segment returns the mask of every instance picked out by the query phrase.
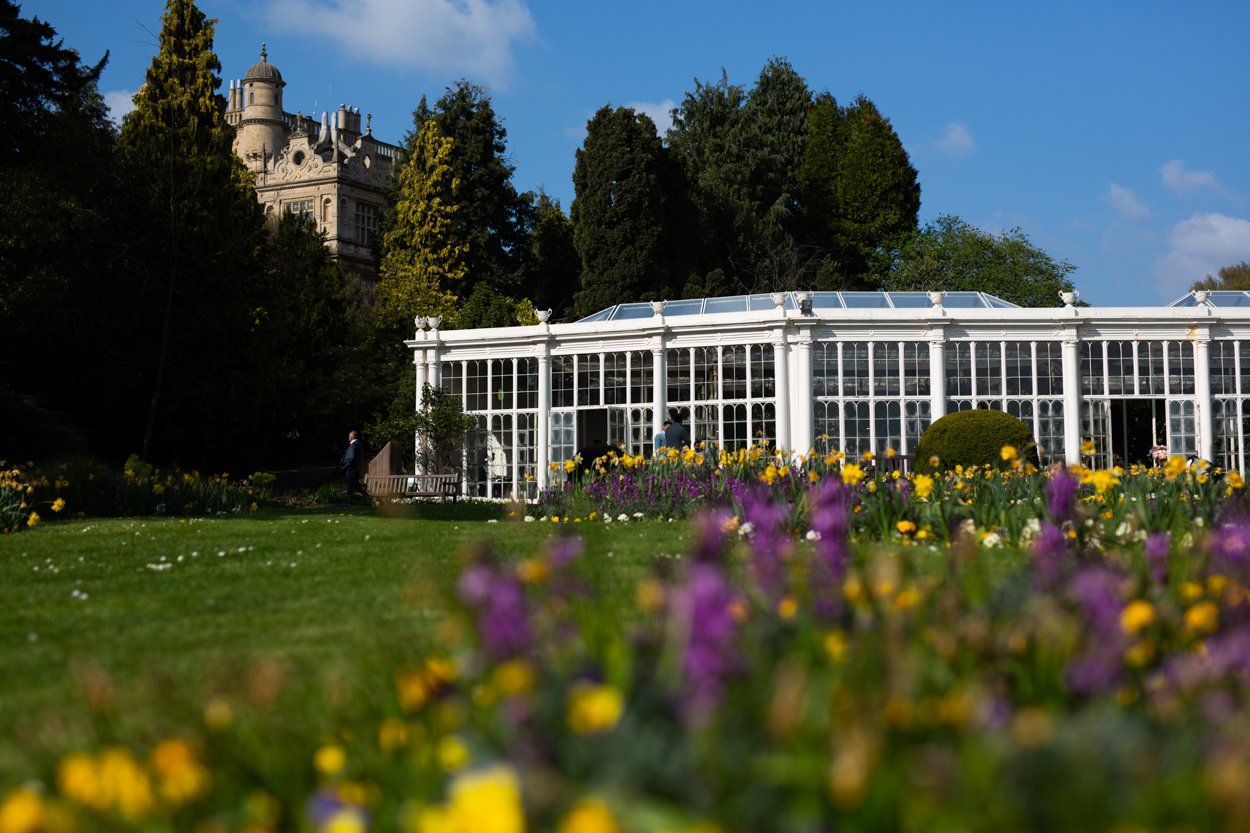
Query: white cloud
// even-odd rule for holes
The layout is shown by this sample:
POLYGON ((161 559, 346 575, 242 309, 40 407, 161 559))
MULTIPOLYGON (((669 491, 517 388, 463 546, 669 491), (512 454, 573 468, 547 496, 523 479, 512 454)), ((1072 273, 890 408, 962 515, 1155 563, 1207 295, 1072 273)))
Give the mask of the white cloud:
POLYGON ((659 135, 662 139, 672 126, 672 111, 677 105, 670 97, 659 102, 643 102, 637 101, 629 102, 625 106, 650 117, 655 124, 659 135))
POLYGON ((304 35, 327 36, 348 51, 381 64, 393 64, 444 73, 459 73, 500 86, 506 86, 513 69, 512 48, 515 42, 535 36, 536 26, 524 0, 271 0, 267 17, 270 26, 304 35))
POLYGON ((946 155, 955 158, 961 158, 969 155, 976 150, 976 144, 969 127, 961 122, 951 122, 946 125, 945 134, 935 144, 936 148, 946 155))
POLYGON ((1162 288, 1175 296, 1182 294, 1193 282, 1215 273, 1222 267, 1245 260, 1250 260, 1250 220, 1214 213, 1196 214, 1174 225, 1168 235, 1168 251, 1156 262, 1156 273, 1162 288))
POLYGON ((120 124, 125 115, 134 109, 133 98, 136 91, 128 90, 115 90, 104 93, 104 100, 110 112, 111 118, 116 124, 120 124))
POLYGON ((1111 183, 1105 198, 1123 219, 1134 221, 1145 220, 1151 216, 1151 211, 1145 203, 1132 189, 1121 186, 1115 183, 1111 183))
POLYGON ((1213 171, 1195 171, 1187 170, 1183 161, 1178 159, 1167 161, 1160 169, 1163 184, 1177 194, 1184 195, 1192 193, 1205 188, 1210 189, 1222 195, 1226 195, 1226 190, 1216 177, 1213 171))

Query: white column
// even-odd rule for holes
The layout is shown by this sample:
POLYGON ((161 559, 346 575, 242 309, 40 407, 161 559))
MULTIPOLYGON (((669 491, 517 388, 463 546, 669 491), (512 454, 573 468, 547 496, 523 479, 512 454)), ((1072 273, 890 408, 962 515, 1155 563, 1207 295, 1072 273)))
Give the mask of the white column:
POLYGON ((1064 459, 1068 465, 1081 463, 1081 382, 1078 355, 1079 337, 1075 330, 1064 331, 1061 348, 1062 354, 1063 385, 1064 437, 1065 446, 1064 459))
MULTIPOLYGON (((945 353, 945 330, 937 330, 932 332, 929 345, 931 421, 935 422, 946 415, 946 403, 947 399, 946 388, 945 353)), ((915 447, 913 443, 912 448, 913 453, 915 447)), ((917 436, 916 442, 920 441, 917 436)))
POLYGON ((538 392, 538 412, 536 430, 537 453, 536 458, 536 477, 539 490, 545 489, 549 482, 551 402, 550 355, 550 344, 544 341, 537 354, 538 392))
POLYGON ((794 449, 797 454, 806 455, 810 452, 813 443, 812 430, 813 426, 812 409, 813 401, 812 378, 812 344, 809 333, 801 333, 795 345, 795 360, 794 411, 792 433, 794 449))
POLYGON ((791 452, 791 416, 790 389, 787 356, 788 347, 785 338, 784 330, 779 330, 774 333, 773 347, 775 367, 775 402, 776 448, 791 452))
POLYGON ((652 355, 653 389, 652 393, 653 407, 653 415, 652 438, 661 431, 666 417, 666 361, 663 334, 656 337, 658 346, 654 346, 651 351, 652 355))
MULTIPOLYGON (((425 350, 423 346, 414 350, 413 362, 415 367, 415 410, 419 412, 422 407, 422 393, 425 385, 426 375, 425 350)), ((416 472, 422 474, 426 473, 422 464, 422 458, 420 452, 420 448, 422 440, 418 431, 414 436, 414 448, 417 452, 416 457, 416 472)))
POLYGON ((1213 431, 1213 404, 1210 383, 1210 370, 1209 349, 1210 337, 1209 330, 1201 328, 1194 343, 1195 351, 1194 371, 1195 379, 1196 408, 1198 423, 1198 450, 1201 460, 1213 461, 1214 454, 1213 431))

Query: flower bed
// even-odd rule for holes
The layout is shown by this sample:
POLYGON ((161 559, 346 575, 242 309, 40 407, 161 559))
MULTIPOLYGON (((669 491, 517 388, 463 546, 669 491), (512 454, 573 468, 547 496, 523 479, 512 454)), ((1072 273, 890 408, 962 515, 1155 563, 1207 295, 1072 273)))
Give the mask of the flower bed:
MULTIPOLYGON (((33 783, 11 788, 0 807, 0 833, 127 828, 225 830, 315 829, 324 833, 557 830, 562 831, 1078 830, 1241 830, 1250 825, 1250 588, 1250 524, 1237 517, 1238 481, 1177 466, 1159 473, 956 473, 932 480, 866 476, 863 466, 833 459, 826 470, 786 470, 761 458, 733 479, 714 473, 682 482, 720 490, 703 499, 695 545, 682 557, 658 559, 622 599, 605 553, 585 552, 573 536, 521 560, 476 551, 420 599, 441 619, 435 639, 386 657, 368 679, 327 681, 327 707, 283 703, 279 673, 260 666, 234 688, 223 688, 182 721, 163 716, 144 737, 62 753, 33 783)), ((602 498, 565 493, 585 507, 602 498)))

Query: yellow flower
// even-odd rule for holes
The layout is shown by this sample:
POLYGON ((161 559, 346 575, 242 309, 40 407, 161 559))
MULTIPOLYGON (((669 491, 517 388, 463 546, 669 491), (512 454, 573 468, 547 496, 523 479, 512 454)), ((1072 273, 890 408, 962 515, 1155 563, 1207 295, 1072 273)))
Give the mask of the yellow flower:
POLYGON ((840 631, 833 631, 826 635, 824 641, 824 647, 827 653, 834 662, 840 663, 845 660, 847 652, 847 640, 844 634, 840 631))
POLYGON ((506 696, 515 696, 525 694, 533 690, 536 676, 533 666, 526 660, 514 659, 505 662, 496 667, 492 675, 493 686, 506 696))
POLYGON ((45 815, 43 801, 38 793, 26 787, 20 787, 10 792, 0 807, 0 833, 31 833, 41 827, 45 815))
POLYGON ((848 485, 854 486, 863 479, 865 475, 863 469, 858 465, 854 463, 848 463, 842 467, 841 473, 841 477, 844 483, 848 485))
POLYGON ((934 487, 934 479, 930 476, 921 474, 916 476, 913 484, 916 496, 922 499, 926 499, 932 494, 934 487))
POLYGON ((457 735, 446 735, 439 740, 437 748, 437 757, 439 765, 445 772, 451 773, 459 771, 469 764, 470 754, 468 747, 457 735))
POLYGON ((1173 480, 1185 471, 1187 467, 1186 461, 1180 455, 1172 455, 1168 460, 1164 467, 1164 473, 1169 480, 1173 480))
POLYGON ((1016 459, 1018 455, 1017 447, 1007 444, 1000 449, 1000 456, 1003 461, 1010 461, 1016 459))
POLYGON ((169 805, 177 806, 200 797, 208 791, 211 781, 209 772, 197 759, 191 746, 185 740, 171 739, 162 742, 155 747, 150 756, 151 769, 159 778, 158 788, 161 796, 169 805))
POLYGON ((1187 610, 1184 617, 1184 624, 1187 631, 1196 635, 1203 635, 1211 633, 1218 627, 1219 611, 1215 603, 1208 601, 1202 601, 1187 610))
POLYGON ((1085 440, 1081 446, 1081 452, 1082 456, 1090 456, 1094 454, 1096 450, 1095 443, 1091 440, 1085 440))
POLYGON ((1119 480, 1114 471, 1109 469, 1103 469, 1093 473, 1091 477, 1091 482, 1094 486, 1098 494, 1102 494, 1112 487, 1118 484, 1119 480))
POLYGON ((915 532, 917 528, 916 524, 909 520, 899 520, 896 525, 898 532, 904 535, 908 535, 915 532))
POLYGON ((605 803, 597 799, 583 799, 568 813, 562 821, 559 828, 559 833, 618 833, 619 829, 609 809, 605 803))
POLYGON ((65 508, 66 504, 65 500, 59 497, 54 500, 51 506, 52 511, 57 513, 61 512, 65 508))
POLYGON ((1227 481, 1229 486, 1233 489, 1241 489, 1244 487, 1245 483, 1244 479, 1240 473, 1236 471, 1230 471, 1227 475, 1227 481))
POLYGON ((27 519, 26 524, 29 527, 35 527, 40 521, 40 517, 37 512, 32 511, 27 519))
POLYGON ((321 775, 329 777, 341 772, 346 763, 346 754, 343 748, 337 745, 326 745, 317 750, 314 756, 314 766, 321 775))
POLYGON ((525 826, 520 796, 519 780, 513 770, 500 766, 461 775, 451 785, 448 812, 450 826, 444 829, 461 833, 523 833, 525 826))
POLYGON ((777 608, 778 616, 782 619, 788 621, 794 618, 798 610, 798 604, 796 599, 792 596, 787 595, 780 600, 777 608))
POLYGON ((516 568, 516 573, 519 580, 525 584, 535 584, 540 582, 548 575, 548 568, 546 562, 540 558, 529 558, 519 563, 516 568))
POLYGON ((1142 600, 1135 600, 1124 608, 1120 616, 1120 627, 1125 634, 1132 635, 1136 634, 1152 623, 1155 618, 1155 610, 1149 602, 1142 600))
POLYGON ((611 730, 619 721, 624 709, 624 701, 620 691, 610 685, 581 682, 574 685, 568 694, 568 724, 576 733, 584 735, 601 733, 611 730))

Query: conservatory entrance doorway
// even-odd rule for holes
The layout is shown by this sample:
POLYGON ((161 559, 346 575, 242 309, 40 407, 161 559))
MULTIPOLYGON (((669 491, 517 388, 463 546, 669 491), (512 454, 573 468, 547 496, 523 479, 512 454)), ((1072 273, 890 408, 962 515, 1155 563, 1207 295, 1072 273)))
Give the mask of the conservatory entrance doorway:
POLYGON ((1150 453, 1154 446, 1167 444, 1167 420, 1166 401, 1161 398, 1139 398, 1135 399, 1115 399, 1110 401, 1110 424, 1112 464, 1127 467, 1136 464, 1146 466, 1153 465, 1150 453))

